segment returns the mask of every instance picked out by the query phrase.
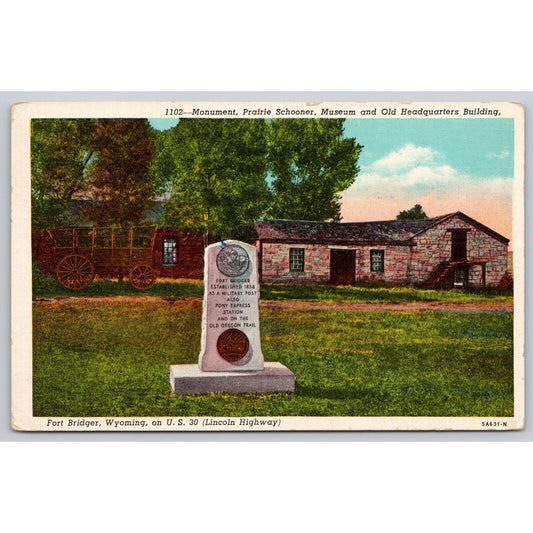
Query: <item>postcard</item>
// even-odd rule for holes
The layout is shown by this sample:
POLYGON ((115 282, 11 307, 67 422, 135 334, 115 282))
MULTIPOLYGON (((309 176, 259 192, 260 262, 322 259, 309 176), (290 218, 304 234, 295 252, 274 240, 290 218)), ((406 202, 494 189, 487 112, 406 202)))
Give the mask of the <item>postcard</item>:
POLYGON ((15 104, 12 109, 12 428, 24 431, 191 431, 516 430, 524 428, 524 109, 519 102, 180 102, 32 102, 15 104))

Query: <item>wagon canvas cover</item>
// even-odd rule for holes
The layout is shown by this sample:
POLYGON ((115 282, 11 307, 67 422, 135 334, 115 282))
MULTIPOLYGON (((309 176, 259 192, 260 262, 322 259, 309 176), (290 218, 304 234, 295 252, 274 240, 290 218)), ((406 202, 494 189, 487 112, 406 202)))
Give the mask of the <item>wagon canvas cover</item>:
POLYGON ((15 104, 12 111, 12 428, 24 431, 195 431, 520 430, 524 424, 524 107, 518 102, 146 102, 47 102, 15 104), (213 381, 198 365, 201 350, 219 334, 209 355, 213 381), (208 386, 178 388, 176 380, 181 368, 208 386), (253 359, 256 385, 240 387, 246 364, 253 359), (265 369, 283 369, 283 377, 264 377, 261 350, 265 369), (289 379, 276 389, 271 380, 289 379), (246 311, 258 304, 259 316, 246 311))

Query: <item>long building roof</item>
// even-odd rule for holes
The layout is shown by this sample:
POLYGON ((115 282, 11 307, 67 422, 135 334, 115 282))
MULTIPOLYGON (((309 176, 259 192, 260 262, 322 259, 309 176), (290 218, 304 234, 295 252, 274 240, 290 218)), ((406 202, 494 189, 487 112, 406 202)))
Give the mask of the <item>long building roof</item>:
POLYGON ((431 227, 449 218, 458 216, 501 242, 509 243, 509 240, 464 214, 460 212, 456 212, 424 220, 412 221, 395 220, 368 222, 355 222, 347 223, 277 220, 255 222, 255 227, 260 241, 279 242, 291 242, 338 243, 336 244, 349 243, 367 244, 379 243, 408 245, 413 237, 426 231, 431 227))

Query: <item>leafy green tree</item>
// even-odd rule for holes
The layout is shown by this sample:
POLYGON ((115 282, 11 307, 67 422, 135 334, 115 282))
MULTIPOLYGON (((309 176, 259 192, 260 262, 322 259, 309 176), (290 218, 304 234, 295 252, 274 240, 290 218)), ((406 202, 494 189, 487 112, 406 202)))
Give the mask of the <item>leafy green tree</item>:
POLYGON ((137 223, 142 220, 148 202, 158 194, 166 198, 163 224, 181 229, 206 232, 210 239, 235 238, 250 241, 254 238, 253 222, 262 218, 340 220, 340 194, 353 183, 358 172, 357 161, 362 147, 353 139, 343 139, 343 120, 275 120, 183 119, 171 130, 160 132, 152 130, 145 119, 41 119, 32 121, 32 213, 34 226, 40 227, 65 225, 68 221, 68 207, 73 197, 82 200, 87 218, 100 225, 137 223))
POLYGON ((84 188, 88 181, 89 173, 94 162, 94 148, 90 144, 96 121, 88 119, 32 119, 31 124, 31 184, 32 226, 38 228, 61 226, 68 222, 68 204, 74 194, 84 188))
POLYGON ((344 120, 328 119, 276 119, 271 122, 271 135, 269 151, 269 167, 272 179, 272 202, 267 214, 268 218, 304 220, 327 220, 340 221, 341 193, 353 183, 359 171, 357 164, 360 152, 363 147, 353 138, 343 138, 344 120))
POLYGON ((143 218, 145 205, 153 196, 154 187, 149 178, 148 171, 153 153, 153 148, 147 121, 143 119, 104 119, 100 120, 86 119, 33 119, 31 125, 32 222, 35 228, 64 226, 69 224, 73 200, 78 200, 88 220, 99 225, 124 224, 139 222, 143 218))
POLYGON ((204 232, 210 240, 233 238, 248 240, 253 239, 253 221, 262 216, 269 202, 269 193, 267 185, 267 123, 263 120, 221 119, 182 119, 175 128, 156 135, 156 153, 152 166, 152 177, 160 192, 165 191, 167 198, 163 224, 187 230, 204 232))
POLYGON ((415 206, 408 210, 401 211, 397 216, 397 220, 412 221, 420 220, 424 220, 428 219, 428 217, 420 204, 416 204, 415 206))
POLYGON ((110 225, 114 224, 125 225, 142 221, 147 203, 154 197, 154 186, 148 174, 154 150, 147 119, 102 119, 97 121, 91 139, 91 147, 95 153, 95 161, 89 173, 90 181, 87 185, 86 195, 91 201, 84 208, 87 217, 95 223, 101 225, 110 225))

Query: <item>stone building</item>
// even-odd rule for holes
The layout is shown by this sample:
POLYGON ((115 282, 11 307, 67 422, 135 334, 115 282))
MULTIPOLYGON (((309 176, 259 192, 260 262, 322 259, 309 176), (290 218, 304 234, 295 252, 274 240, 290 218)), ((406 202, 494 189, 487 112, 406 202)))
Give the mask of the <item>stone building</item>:
POLYGON ((399 285, 409 285, 430 288, 497 288, 508 268, 508 239, 461 212, 457 212, 425 220, 344 223, 287 221, 265 221, 256 223, 260 278, 263 283, 288 283, 348 285, 365 280, 377 280, 399 285))

